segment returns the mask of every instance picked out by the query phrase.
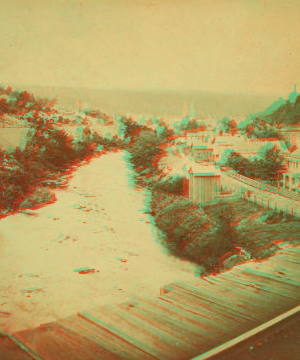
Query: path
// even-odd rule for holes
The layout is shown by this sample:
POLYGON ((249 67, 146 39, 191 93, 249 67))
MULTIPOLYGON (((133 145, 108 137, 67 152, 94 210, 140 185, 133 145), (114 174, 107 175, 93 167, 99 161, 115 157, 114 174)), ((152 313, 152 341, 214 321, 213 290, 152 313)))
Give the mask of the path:
POLYGON ((158 242, 156 228, 152 225, 150 216, 145 213, 148 196, 144 190, 136 190, 133 184, 132 171, 128 166, 125 153, 121 151, 104 155, 77 169, 66 190, 56 191, 57 202, 35 211, 30 215, 20 213, 0 220, 0 330, 10 333, 29 328, 70 315, 92 306, 121 301, 133 296, 158 296, 161 285, 176 280, 194 280, 195 267, 191 264, 169 256, 158 242), (79 271, 90 268, 95 271, 84 274, 79 271))

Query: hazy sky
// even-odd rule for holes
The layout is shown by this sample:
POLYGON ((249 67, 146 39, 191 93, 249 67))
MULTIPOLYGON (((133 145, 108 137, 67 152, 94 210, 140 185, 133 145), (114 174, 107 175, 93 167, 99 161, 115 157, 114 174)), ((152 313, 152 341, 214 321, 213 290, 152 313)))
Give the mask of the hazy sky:
POLYGON ((0 82, 45 85, 85 86, 89 87, 110 88, 196 89, 218 91, 252 91, 278 93, 284 96, 290 92, 294 83, 298 83, 300 90, 300 0, 125 0, 50 0, 0 0, 0 82))

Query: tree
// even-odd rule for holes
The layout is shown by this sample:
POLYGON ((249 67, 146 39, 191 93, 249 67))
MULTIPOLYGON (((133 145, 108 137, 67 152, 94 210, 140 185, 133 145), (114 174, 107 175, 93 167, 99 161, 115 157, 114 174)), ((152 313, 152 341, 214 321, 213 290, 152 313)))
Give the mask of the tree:
POLYGON ((228 117, 225 117, 219 121, 220 123, 220 131, 225 131, 223 132, 228 133, 229 128, 229 124, 230 120, 228 117))
POLYGON ((231 150, 227 156, 226 165, 231 168, 235 170, 244 175, 245 175, 248 170, 249 166, 249 161, 238 153, 234 151, 231 150))
POLYGON ((259 174, 261 179, 270 180, 275 183, 278 177, 278 172, 282 170, 283 168, 283 159, 281 155, 280 156, 280 151, 276 146, 269 144, 267 144, 260 149, 259 155, 261 162, 260 170, 259 174))
POLYGON ((132 144, 131 151, 131 158, 135 168, 138 172, 143 172, 147 175, 152 175, 157 172, 158 164, 159 159, 163 152, 160 146, 162 145, 162 139, 154 133, 148 129, 141 132, 139 136, 134 140, 136 141, 132 144))
POLYGON ((133 118, 128 118, 124 116, 120 120, 123 133, 124 139, 129 139, 129 143, 132 144, 142 131, 147 129, 147 127, 143 125, 141 125, 136 122, 131 119, 133 118))
POLYGON ((278 172, 283 169, 283 159, 280 154, 280 150, 275 146, 271 144, 268 144, 260 149, 259 156, 251 160, 245 158, 236 152, 232 151, 227 154, 227 158, 225 164, 229 167, 237 171, 241 174, 251 178, 257 179, 268 180, 272 182, 276 182, 278 177, 278 172))
POLYGON ((221 132, 222 130, 226 133, 231 133, 233 136, 238 130, 238 128, 235 120, 231 119, 231 121, 228 117, 224 117, 224 118, 220 120, 220 128, 221 132))

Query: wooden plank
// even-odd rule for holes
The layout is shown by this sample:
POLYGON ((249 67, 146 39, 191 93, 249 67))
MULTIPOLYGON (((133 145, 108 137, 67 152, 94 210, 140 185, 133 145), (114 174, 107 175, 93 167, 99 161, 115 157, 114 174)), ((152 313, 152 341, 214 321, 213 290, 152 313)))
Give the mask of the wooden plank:
MULTIPOLYGON (((192 324, 190 325, 198 328, 199 324, 204 325, 206 330, 210 330, 210 326, 214 325, 213 326, 214 331, 217 332, 220 327, 221 330, 226 327, 226 331, 228 330, 228 326, 234 327, 239 324, 236 320, 229 316, 225 314, 220 313, 217 311, 212 311, 207 307, 198 307, 195 309, 185 306, 181 306, 181 304, 171 302, 162 297, 158 299, 151 301, 151 309, 158 308, 156 309, 164 311, 165 316, 168 316, 173 319, 174 318, 178 319, 178 321, 188 321, 192 324), (219 325, 217 327, 213 324, 217 323, 219 325)), ((140 302, 144 302, 149 303, 149 301, 144 299, 139 299, 140 302)))
MULTIPOLYGON (((270 292, 268 288, 261 285, 259 286, 264 287, 259 291, 261 291, 261 300, 260 302, 262 318, 267 321, 272 317, 276 316, 281 313, 290 309, 299 304, 299 300, 290 297, 282 296, 275 292, 279 291, 277 290, 270 292)), ((245 284, 248 280, 249 286, 255 281, 253 277, 246 278, 241 275, 239 278, 235 278, 233 282, 231 278, 227 278, 228 281, 232 281, 232 286, 236 283, 240 283, 245 284)), ((223 279, 225 280, 225 276, 223 279)))
POLYGON ((141 349, 159 359, 174 360, 181 360, 190 358, 191 347, 186 343, 169 334, 166 333, 152 324, 144 320, 139 319, 126 311, 121 311, 117 305, 105 305, 107 306, 97 307, 81 314, 85 317, 90 319, 107 328, 112 332, 141 349))
POLYGON ((273 262, 277 262, 277 260, 280 260, 282 262, 288 263, 292 265, 295 271, 299 273, 300 263, 299 254, 293 254, 293 255, 290 253, 283 252, 273 260, 275 261, 273 262))
POLYGON ((183 294, 201 303, 208 305, 208 304, 212 305, 215 309, 219 309, 223 312, 225 312, 234 316, 240 317, 250 321, 260 323, 261 319, 251 312, 243 308, 242 303, 239 303, 239 299, 233 299, 228 296, 221 298, 214 292, 204 286, 199 289, 192 290, 187 288, 183 285, 178 283, 173 283, 164 287, 165 291, 178 291, 183 294))
POLYGON ((79 313, 78 316, 74 316, 59 320, 59 323, 61 326, 73 332, 79 333, 81 337, 87 338, 104 348, 115 355, 115 358, 121 359, 136 360, 144 359, 147 360, 153 360, 158 358, 152 356, 133 345, 122 338, 114 334, 107 329, 101 326, 96 322, 91 320, 84 317, 79 313))
POLYGON ((54 322, 36 328, 15 333, 14 336, 21 341, 28 347, 36 352, 43 358, 49 360, 83 360, 81 359, 90 360, 119 360, 119 357, 89 339, 83 337, 74 332, 62 327, 58 322, 54 322))
POLYGON ((192 299, 184 294, 177 291, 174 291, 167 293, 160 296, 159 299, 161 301, 171 305, 175 308, 182 310, 191 314, 199 316, 200 318, 204 318, 206 321, 210 320, 220 325, 220 327, 225 325, 234 328, 246 320, 243 318, 239 318, 234 316, 230 313, 223 312, 221 309, 217 308, 210 304, 201 303, 196 299, 192 299))
POLYGON ((283 252, 292 253, 290 254, 295 254, 295 256, 298 255, 300 256, 300 247, 298 244, 295 246, 291 245, 283 250, 285 251, 283 252))
POLYGON ((281 277, 275 276, 265 272, 258 270, 246 268, 240 268, 236 274, 236 278, 238 277, 244 279, 249 283, 256 284, 260 287, 260 289, 268 292, 272 294, 277 296, 286 297, 296 300, 300 300, 300 282, 296 282, 292 283, 281 277))
MULTIPOLYGON (((274 262, 272 266, 271 265, 266 268, 267 267, 261 267, 257 269, 255 269, 252 267, 248 266, 238 267, 234 268, 231 272, 225 272, 219 275, 221 276, 225 275, 233 278, 237 278, 241 277, 242 271, 250 273, 256 273, 269 279, 279 283, 280 282, 286 285, 287 288, 290 287, 291 291, 294 292, 294 289, 298 289, 299 292, 300 288, 300 282, 299 282, 296 277, 296 280, 294 279, 282 276, 278 276, 278 274, 277 273, 273 273, 273 266, 276 266, 280 264, 279 260, 278 262, 274 262)), ((258 288, 262 287, 260 286, 258 282, 256 285, 253 281, 252 285, 258 288)))
MULTIPOLYGON (((226 341, 232 337, 226 326, 221 327, 217 315, 214 319, 206 313, 205 316, 200 316, 181 309, 171 304, 161 300, 153 301, 148 301, 144 299, 136 299, 133 309, 138 315, 145 315, 149 321, 155 321, 158 327, 162 328, 165 332, 176 331, 183 338, 197 349, 196 353, 200 353, 206 351, 222 342, 226 341), (214 322, 219 322, 217 327, 214 322)), ((121 306, 133 306, 129 303, 123 304, 121 306)))
MULTIPOLYGON (((251 288, 246 291, 244 285, 236 286, 236 283, 229 283, 219 278, 221 277, 216 276, 213 280, 216 285, 207 285, 200 287, 198 287, 193 284, 185 283, 184 286, 192 291, 197 292, 201 291, 206 287, 213 291, 217 288, 216 295, 216 299, 228 299, 228 301, 234 304, 244 311, 249 314, 256 315, 255 318, 260 321, 264 318, 266 314, 269 314, 268 306, 274 304, 274 295, 266 296, 266 294, 260 291, 259 293, 255 291, 251 288)), ((293 306, 294 305, 295 301, 292 301, 293 306)), ((286 299, 289 301, 291 299, 286 299)))
MULTIPOLYGON (((277 279, 273 279, 260 272, 255 272, 251 270, 248 277, 243 276, 241 272, 235 274, 227 273, 220 274, 211 280, 219 287, 226 286, 235 294, 239 288, 241 292, 240 296, 246 295, 250 299, 248 300, 259 301, 262 295, 262 292, 264 292, 264 299, 267 300, 271 299, 272 300, 279 297, 284 298, 295 300, 300 300, 300 293, 298 288, 291 284, 284 282, 284 280, 278 281, 277 279), (249 290, 244 292, 243 292, 245 288, 249 290)), ((247 272, 244 268, 243 271, 247 272)))
POLYGON ((267 273, 270 278, 275 278, 287 284, 291 284, 299 288, 300 284, 300 267, 290 262, 285 261, 284 258, 278 257, 275 263, 275 261, 270 261, 268 262, 268 266, 262 267, 257 271, 263 271, 261 272, 267 273))
POLYGON ((180 348, 185 350, 185 356, 192 357, 199 353, 199 348, 201 344, 205 344, 207 341, 207 337, 205 337, 205 332, 201 331, 201 327, 192 329, 186 321, 177 322, 175 318, 168 318, 163 311, 158 312, 153 309, 151 311, 151 306, 143 304, 141 304, 137 300, 116 305, 123 313, 124 311, 136 322, 141 321, 150 325, 167 335, 172 337, 174 342, 181 342, 180 348))
POLYGON ((196 281, 192 282, 186 282, 181 285, 193 292, 201 293, 204 288, 206 292, 214 294, 215 297, 226 300, 230 304, 234 302, 238 307, 248 308, 253 306, 253 302, 260 299, 261 296, 259 291, 253 291, 256 290, 251 287, 240 284, 237 284, 240 286, 229 284, 221 279, 219 275, 214 277, 210 278, 210 282, 204 282, 204 281, 200 283, 196 281))
MULTIPOLYGON (((157 327, 177 338, 182 339, 184 338, 186 342, 196 349, 210 341, 213 337, 207 329, 208 325, 204 318, 198 317, 197 321, 191 321, 190 318, 181 316, 178 318, 174 312, 171 316, 163 307, 159 308, 150 303, 147 304, 142 301, 135 301, 134 307, 132 303, 119 304, 123 307, 127 309, 136 316, 155 325, 157 327)), ((212 330, 218 331, 218 329, 213 328, 212 330)))
POLYGON ((232 276, 231 274, 224 273, 219 275, 214 281, 216 285, 222 284, 219 286, 227 286, 228 288, 232 288, 232 293, 233 297, 239 290, 242 297, 242 292, 245 287, 248 288, 247 293, 248 300, 255 302, 254 306, 261 306, 260 303, 263 296, 265 301, 272 301, 273 297, 273 294, 267 291, 265 291, 262 285, 253 281, 249 280, 245 280, 239 275, 232 276))
POLYGON ((299 269, 300 263, 300 257, 298 253, 293 253, 290 251, 286 251, 286 250, 282 252, 281 256, 284 260, 293 264, 295 264, 295 269, 297 265, 298 270, 299 269))
POLYGON ((285 248, 282 249, 278 252, 280 256, 282 255, 287 256, 291 256, 292 258, 299 259, 300 253, 300 248, 299 246, 295 247, 292 246, 285 248))
POLYGON ((31 360, 36 359, 32 356, 18 345, 11 339, 7 336, 2 334, 0 334, 0 359, 7 360, 31 360))
POLYGON ((230 333, 237 335, 237 334, 250 329, 261 323, 252 319, 247 319, 236 314, 224 311, 222 307, 220 308, 209 302, 205 303, 202 299, 200 300, 196 297, 192 297, 182 292, 178 291, 172 291, 167 294, 160 296, 160 299, 170 302, 175 305, 181 308, 196 314, 200 316, 203 315, 203 312, 207 312, 208 316, 211 316, 211 321, 216 329, 220 328, 221 329, 230 333))

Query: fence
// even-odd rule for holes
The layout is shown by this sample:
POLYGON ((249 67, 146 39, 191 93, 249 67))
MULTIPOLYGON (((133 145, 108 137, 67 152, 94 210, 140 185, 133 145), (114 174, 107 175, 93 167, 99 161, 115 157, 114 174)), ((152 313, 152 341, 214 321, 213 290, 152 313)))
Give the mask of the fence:
POLYGON ((256 180, 254 180, 239 174, 232 170, 229 170, 225 172, 227 175, 253 187, 259 189, 283 196, 299 201, 300 201, 300 194, 296 193, 292 191, 286 190, 282 188, 278 188, 274 186, 269 185, 256 180))
MULTIPOLYGON (((222 190, 229 192, 228 198, 235 199, 244 199, 250 202, 250 201, 258 205, 271 209, 276 210, 295 215, 296 216, 300 216, 300 204, 290 204, 284 203, 278 199, 271 198, 267 194, 263 194, 258 191, 253 190, 249 190, 242 187, 238 187, 222 186, 222 190)), ((221 195, 221 198, 227 198, 221 195)))

